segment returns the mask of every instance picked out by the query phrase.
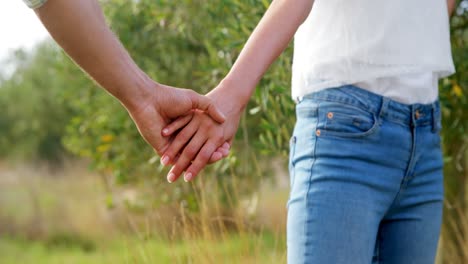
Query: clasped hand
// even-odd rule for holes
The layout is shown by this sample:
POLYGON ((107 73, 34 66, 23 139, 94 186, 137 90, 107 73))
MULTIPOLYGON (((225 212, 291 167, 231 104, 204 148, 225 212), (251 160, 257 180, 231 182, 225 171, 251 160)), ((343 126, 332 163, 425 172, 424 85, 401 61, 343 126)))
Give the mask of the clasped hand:
POLYGON ((186 182, 193 180, 206 165, 220 160, 229 154, 230 147, 238 127, 243 108, 237 106, 238 103, 222 94, 221 89, 214 89, 212 92, 206 95, 224 115, 227 119, 222 123, 218 123, 203 111, 194 110, 187 114, 178 118, 167 126, 162 131, 162 135, 170 138, 169 144, 162 157, 160 162, 164 165, 173 165, 167 177, 168 182, 175 182, 182 174, 185 170, 184 179, 186 182))

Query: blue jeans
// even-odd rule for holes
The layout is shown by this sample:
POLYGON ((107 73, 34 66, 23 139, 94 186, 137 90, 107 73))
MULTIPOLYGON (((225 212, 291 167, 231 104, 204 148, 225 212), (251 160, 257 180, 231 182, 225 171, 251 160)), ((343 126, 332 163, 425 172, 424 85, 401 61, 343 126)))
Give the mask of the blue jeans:
POLYGON ((368 264, 372 263, 399 264, 427 264, 434 263, 441 228, 443 200, 443 163, 440 144, 440 103, 406 105, 353 86, 325 89, 307 96, 296 105, 297 121, 291 141, 290 167, 291 190, 288 205, 287 242, 289 264, 368 264))

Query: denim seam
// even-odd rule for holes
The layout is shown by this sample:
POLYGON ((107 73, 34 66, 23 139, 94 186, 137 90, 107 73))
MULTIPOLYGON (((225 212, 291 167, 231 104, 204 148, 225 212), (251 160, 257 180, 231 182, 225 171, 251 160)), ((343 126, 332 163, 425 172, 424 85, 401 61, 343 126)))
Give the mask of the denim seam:
MULTIPOLYGON (((316 161, 316 152, 318 140, 318 137, 314 135, 313 138, 314 142, 313 153, 313 160, 311 166, 309 175, 308 184, 305 200, 306 205, 306 209, 309 209, 309 193, 310 193, 313 169, 314 166, 316 161)), ((304 247, 302 248, 306 249, 307 247, 309 236, 307 228, 308 227, 309 217, 310 214, 306 214, 303 230, 303 232, 305 236, 304 247)), ((307 264, 307 253, 305 249, 303 253, 304 264, 307 264)), ((318 114, 318 110, 320 106, 320 102, 317 102, 316 115, 318 114)), ((316 130, 319 122, 319 120, 317 117, 315 126, 316 130)))
POLYGON ((415 158, 416 150, 416 145, 417 131, 417 127, 419 127, 415 125, 415 121, 416 121, 413 113, 412 112, 411 128, 412 136, 411 141, 412 139, 412 147, 411 154, 407 170, 406 171, 404 178, 404 181, 408 182, 412 177, 410 175, 414 169, 416 161, 416 156, 415 158))
POLYGON ((416 147, 417 127, 413 127, 413 134, 412 151, 411 158, 408 170, 405 176, 406 180, 406 185, 408 185, 410 180, 412 180, 413 179, 415 175, 414 171, 416 166, 417 161, 416 160, 416 147))
POLYGON ((381 258, 381 253, 383 245, 382 241, 383 239, 381 232, 380 231, 382 230, 378 230, 377 241, 378 239, 377 252, 377 263, 379 264, 383 264, 383 260, 381 258))
POLYGON ((295 180, 295 165, 293 161, 295 155, 295 151, 297 142, 297 139, 295 135, 293 135, 291 139, 290 146, 290 155, 289 159, 290 165, 291 167, 289 171, 291 179, 290 184, 290 192, 288 198, 288 200, 286 206, 287 210, 289 210, 289 207, 291 199, 292 192, 295 180))
POLYGON ((415 150, 416 146, 415 142, 416 134, 416 127, 412 126, 411 131, 412 129, 412 136, 411 141, 412 139, 412 146, 411 153, 409 159, 408 165, 406 169, 399 189, 391 205, 387 211, 387 213, 395 206, 396 206, 400 199, 405 188, 408 184, 408 183, 413 177, 410 176, 411 172, 414 168, 415 164, 415 150))
MULTIPOLYGON (((334 101, 338 101, 342 103, 345 103, 359 105, 366 105, 361 101, 354 98, 351 98, 348 96, 352 96, 354 97, 354 94, 347 93, 343 90, 342 92, 347 94, 345 96, 341 95, 336 95, 328 93, 324 94, 325 95, 318 94, 314 94, 310 96, 310 98, 314 98, 321 99, 329 101, 331 100, 334 101)), ((365 95, 360 94, 357 96, 366 96, 367 101, 371 101, 376 100, 371 98, 370 98, 365 95)))

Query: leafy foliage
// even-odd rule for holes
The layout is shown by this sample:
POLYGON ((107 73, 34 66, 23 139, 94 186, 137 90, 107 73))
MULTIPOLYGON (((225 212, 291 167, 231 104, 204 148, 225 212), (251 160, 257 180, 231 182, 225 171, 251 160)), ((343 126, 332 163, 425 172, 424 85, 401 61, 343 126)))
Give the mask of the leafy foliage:
POLYGON ((0 90, 0 154, 18 158, 35 160, 40 159, 46 159, 59 162, 65 151, 61 139, 65 133, 65 128, 72 113, 63 96, 63 91, 68 87, 68 78, 62 74, 62 64, 60 52, 57 48, 49 43, 44 43, 37 47, 33 55, 29 55, 20 50, 13 54, 11 59, 16 69, 9 78, 1 83, 0 90))
MULTIPOLYGON (((121 105, 104 91, 100 89, 67 58, 65 54, 49 43, 44 43, 31 54, 17 53, 13 60, 17 66, 15 72, 9 77, 2 76, 0 86, 0 155, 9 156, 16 154, 25 158, 59 159, 66 150, 76 155, 89 158, 95 169, 113 176, 120 182, 137 182, 141 180, 158 187, 166 179, 153 175, 163 172, 153 151, 140 137, 133 123, 121 105)), ((216 1, 198 0, 171 1, 167 0, 142 0, 138 1, 108 0, 103 3, 108 22, 139 66, 153 78, 161 83, 194 89, 201 93, 206 93, 222 79, 234 62, 247 38, 269 5, 269 0, 220 0, 216 1)), ((288 142, 294 122, 294 105, 289 95, 292 49, 288 49, 274 64, 262 80, 250 103, 237 135, 234 154, 227 160, 213 166, 208 174, 228 183, 234 178, 248 179, 246 191, 253 190, 260 178, 251 175, 267 174, 262 162, 269 162, 271 157, 280 156, 286 157, 288 142)), ((461 180, 466 181, 467 118, 468 92, 467 0, 460 2, 456 15, 452 18, 452 34, 453 50, 458 73, 440 82, 445 128, 443 132, 447 163, 447 172, 459 175, 461 166, 463 178, 452 178, 448 180, 449 186, 462 186, 455 184, 461 180)), ((180 199, 191 187, 186 185, 176 185, 170 198, 180 199)), ((455 188, 454 193, 461 192, 455 188)))
POLYGON ((440 85, 441 99, 443 106, 443 129, 442 133, 446 164, 445 169, 445 183, 446 205, 444 214, 445 220, 445 224, 443 234, 443 240, 446 242, 444 246, 446 253, 442 256, 446 262, 454 262, 449 260, 451 256, 460 256, 460 263, 466 262, 466 243, 463 243, 468 235, 466 228, 466 211, 468 208, 467 191, 468 173, 468 11, 468 0, 458 1, 458 7, 455 14, 451 20, 452 50, 457 72, 457 73, 443 80, 440 85))

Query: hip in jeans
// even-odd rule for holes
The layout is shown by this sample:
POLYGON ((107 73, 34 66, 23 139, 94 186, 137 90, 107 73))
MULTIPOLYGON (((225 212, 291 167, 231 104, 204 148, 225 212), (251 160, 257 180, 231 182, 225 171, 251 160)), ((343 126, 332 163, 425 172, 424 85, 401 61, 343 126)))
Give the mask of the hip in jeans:
POLYGON ((443 164, 440 143, 440 103, 406 105, 353 86, 325 89, 307 96, 296 105, 297 122, 291 140, 290 160, 289 165, 290 170, 291 188, 288 204, 288 223, 287 227, 288 263, 293 264, 305 263, 320 264, 367 264, 374 263, 397 264, 425 264, 434 263, 441 226, 443 195, 443 164))

